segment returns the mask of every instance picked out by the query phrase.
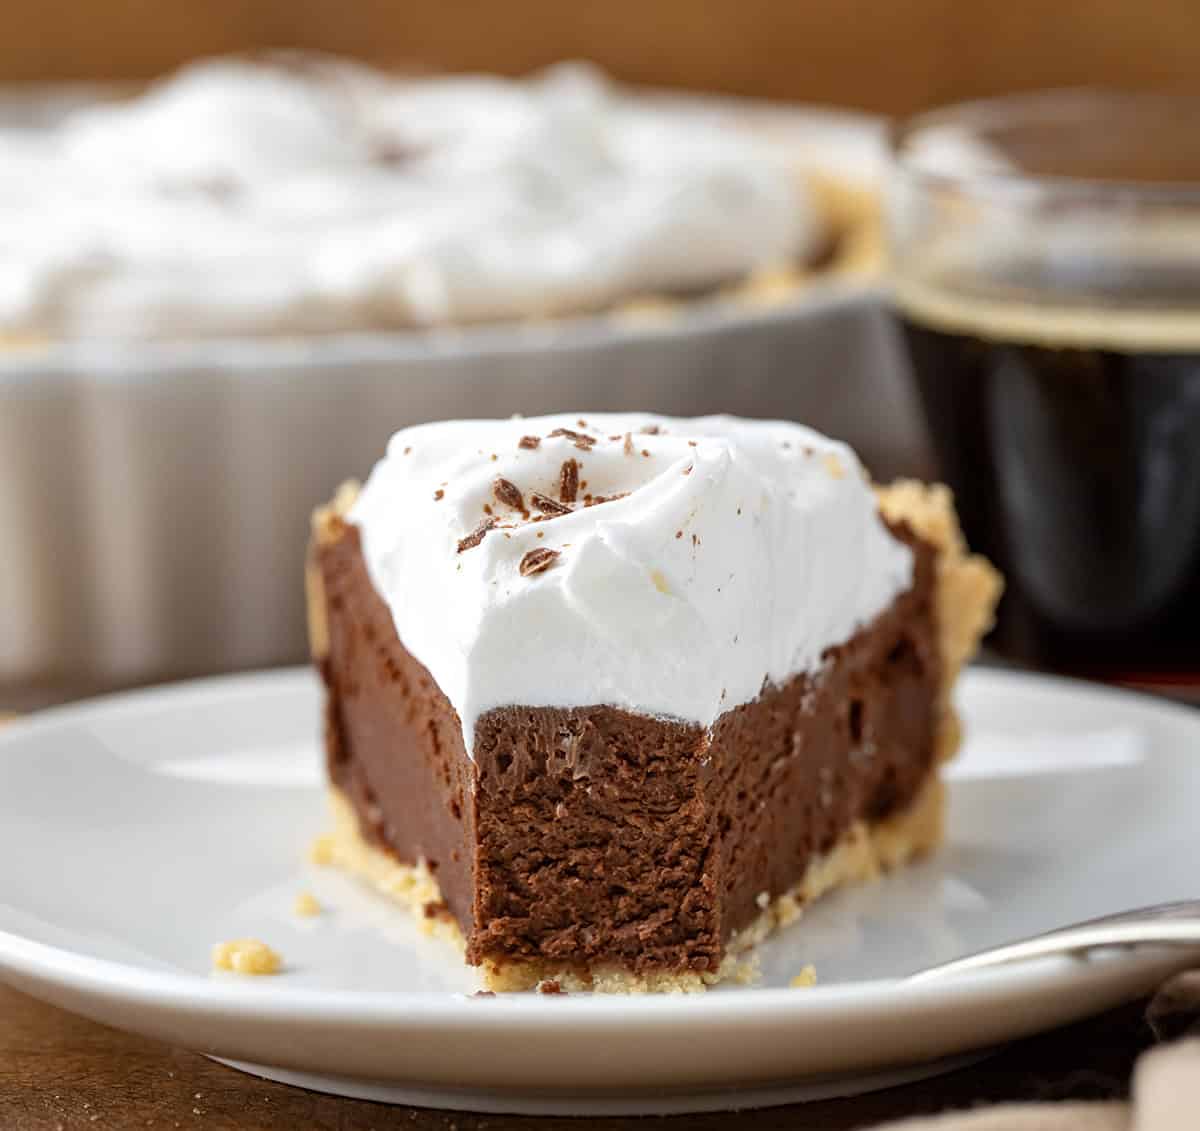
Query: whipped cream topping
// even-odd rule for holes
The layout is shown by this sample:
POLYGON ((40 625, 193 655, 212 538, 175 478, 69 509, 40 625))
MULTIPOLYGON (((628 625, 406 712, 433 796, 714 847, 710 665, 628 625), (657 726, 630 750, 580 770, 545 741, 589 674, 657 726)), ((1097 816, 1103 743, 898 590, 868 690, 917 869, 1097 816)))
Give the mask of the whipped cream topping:
POLYGON ((619 94, 590 68, 560 67, 525 82, 476 77, 405 80, 319 58, 294 67, 222 59, 195 64, 131 100, 79 108, 46 129, 0 129, 0 329, 67 337, 175 337, 417 326, 554 315, 602 308, 634 295, 706 288, 811 254, 822 236, 814 213, 782 149, 741 128, 619 94))
POLYGON ((441 422, 395 433, 349 515, 359 531, 371 580, 390 608, 401 642, 424 664, 458 713, 470 752, 476 721, 485 711, 508 705, 563 707, 608 705, 709 726, 723 713, 798 674, 819 670, 824 650, 843 642, 890 605, 912 582, 912 553, 881 523, 872 489, 851 449, 799 425, 721 417, 677 419, 645 415, 582 414, 499 421, 441 422))

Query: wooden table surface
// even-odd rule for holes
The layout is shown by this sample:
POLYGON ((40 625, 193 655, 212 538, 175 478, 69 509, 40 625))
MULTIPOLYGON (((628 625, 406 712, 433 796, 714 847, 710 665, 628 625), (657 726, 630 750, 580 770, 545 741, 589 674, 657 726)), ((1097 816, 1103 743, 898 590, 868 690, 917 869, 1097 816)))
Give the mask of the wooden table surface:
MULTIPOLYGON (((162 1128, 361 1131, 400 1128, 445 1131, 516 1131, 521 1128, 603 1131, 628 1124, 629 1120, 544 1118, 464 1114, 383 1105, 317 1094, 257 1079, 215 1063, 197 1054, 113 1030, 45 1005, 5 987, 0 987, 0 1127, 5 1131, 39 1131, 116 1128, 162 1128)), ((902 1117, 1005 1100, 1102 1099, 1124 1096, 1133 1059, 1153 1040, 1139 1003, 1087 1022, 1010 1046, 976 1065, 939 1078, 867 1096, 753 1112, 656 1119, 646 1125, 665 1131, 745 1128, 844 1131, 902 1117)))

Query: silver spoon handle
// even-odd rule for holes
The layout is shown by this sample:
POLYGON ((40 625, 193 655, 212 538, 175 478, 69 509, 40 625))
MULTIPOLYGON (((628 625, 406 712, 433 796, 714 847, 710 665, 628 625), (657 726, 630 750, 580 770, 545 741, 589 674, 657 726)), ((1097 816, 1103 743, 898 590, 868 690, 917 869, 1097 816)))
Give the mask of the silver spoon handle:
POLYGON ((1075 954, 1102 947, 1141 945, 1193 946, 1200 949, 1200 904, 1179 904, 1147 909, 1080 924, 996 947, 918 972, 908 978, 909 982, 919 982, 996 966, 1051 956, 1075 954))

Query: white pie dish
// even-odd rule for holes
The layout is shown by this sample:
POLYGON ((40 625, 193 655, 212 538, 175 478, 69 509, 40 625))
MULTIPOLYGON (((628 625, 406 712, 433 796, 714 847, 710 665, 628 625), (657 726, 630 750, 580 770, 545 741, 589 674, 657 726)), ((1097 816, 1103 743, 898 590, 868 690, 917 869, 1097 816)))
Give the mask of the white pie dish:
MULTIPOLYGON (((571 410, 651 410, 684 415, 718 411, 801 420, 855 445, 878 474, 914 469, 922 435, 878 282, 830 275, 764 306, 736 298, 681 303, 667 314, 605 315, 439 331, 154 343, 6 343, 0 354, 0 527, 7 551, 0 559, 0 686, 59 676, 96 688, 299 660, 305 653, 300 568, 310 509, 346 477, 364 477, 394 429, 430 419, 571 410)), ((858 187, 878 185, 883 159, 880 121, 853 113, 642 91, 640 96, 703 116, 733 117, 774 138, 803 166, 858 187)), ((105 92, 103 88, 52 87, 0 95, 0 123, 36 124, 105 92)))
POLYGON ((802 293, 771 309, 699 302, 662 321, 636 322, 605 316, 448 332, 127 346, 80 344, 41 349, 13 348, 0 357, 0 526, 7 550, 0 558, 0 681, 66 674, 101 686, 299 660, 305 653, 300 569, 310 509, 344 478, 364 476, 396 428, 430 419, 571 411, 653 411, 681 416, 715 412, 798 420, 851 443, 878 476, 921 470, 922 434, 899 343, 878 287, 845 283, 802 293))

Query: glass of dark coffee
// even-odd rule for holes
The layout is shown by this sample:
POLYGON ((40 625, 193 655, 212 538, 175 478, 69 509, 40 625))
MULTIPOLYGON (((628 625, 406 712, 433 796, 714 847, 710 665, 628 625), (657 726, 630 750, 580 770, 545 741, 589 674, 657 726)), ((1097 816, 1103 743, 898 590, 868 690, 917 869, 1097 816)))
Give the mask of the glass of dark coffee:
POLYGON ((1008 583, 992 645, 1015 660, 1078 673, 1156 683, 1200 684, 1200 98, 1066 90, 976 102, 924 114, 895 127, 887 207, 897 306, 940 473, 954 490, 968 540, 1004 570, 1008 583))

